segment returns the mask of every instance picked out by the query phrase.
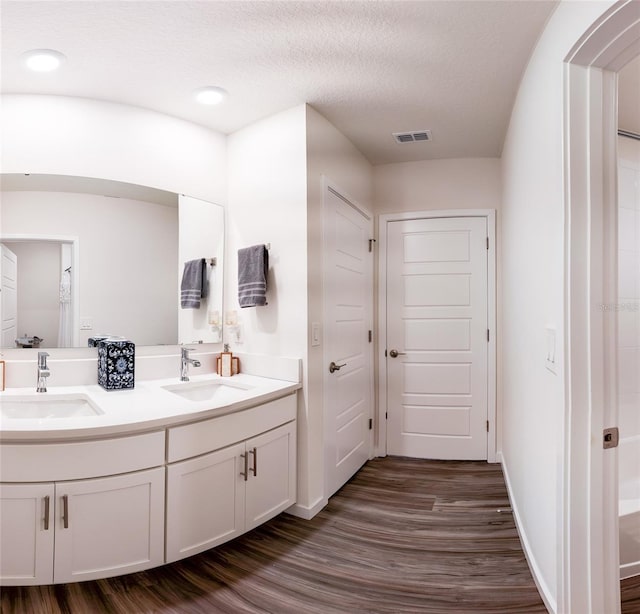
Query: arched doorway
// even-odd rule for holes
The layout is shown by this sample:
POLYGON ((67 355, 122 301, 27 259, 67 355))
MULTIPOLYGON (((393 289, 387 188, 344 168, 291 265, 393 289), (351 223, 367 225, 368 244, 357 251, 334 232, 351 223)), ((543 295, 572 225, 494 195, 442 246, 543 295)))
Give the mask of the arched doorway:
POLYGON ((611 241, 615 236, 616 174, 616 116, 617 72, 629 61, 640 53, 640 1, 624 0, 611 7, 579 40, 565 59, 565 205, 566 345, 566 417, 563 498, 564 505, 563 582, 561 612, 619 612, 617 457, 615 449, 603 450, 603 430, 616 424, 617 408, 611 382, 615 381, 616 366, 613 327, 615 323, 600 306, 615 301, 615 261, 611 256, 611 241))

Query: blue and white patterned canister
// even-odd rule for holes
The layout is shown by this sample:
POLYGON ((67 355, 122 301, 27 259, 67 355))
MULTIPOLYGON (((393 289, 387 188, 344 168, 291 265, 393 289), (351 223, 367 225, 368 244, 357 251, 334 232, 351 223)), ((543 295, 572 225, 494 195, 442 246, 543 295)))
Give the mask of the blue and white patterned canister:
POLYGON ((115 339, 107 339, 98 340, 98 384, 107 390, 115 390, 130 389, 134 388, 135 378, 134 374, 135 370, 135 344, 129 340, 115 339))
POLYGON ((88 347, 97 347, 99 342, 99 341, 108 339, 111 335, 95 335, 97 336, 89 337, 87 343, 88 347))

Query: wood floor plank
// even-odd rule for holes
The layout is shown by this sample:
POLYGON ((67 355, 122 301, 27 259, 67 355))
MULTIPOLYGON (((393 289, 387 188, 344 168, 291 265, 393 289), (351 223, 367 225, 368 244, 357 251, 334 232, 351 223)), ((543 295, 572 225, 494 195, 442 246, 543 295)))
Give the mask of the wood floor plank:
MULTIPOLYGON (((484 463, 385 458, 371 461, 329 501, 329 505, 310 522, 283 514, 255 530, 227 544, 179 562, 145 572, 99 581, 41 587, 2 588, 0 592, 1 614, 348 614, 540 613, 546 612, 527 566, 516 531, 500 466, 484 463)), ((630 607, 640 601, 640 591, 632 587, 627 591, 630 607)), ((639 610, 622 610, 626 614, 639 610)))
POLYGON ((621 610, 622 614, 640 614, 640 575, 630 578, 621 581, 621 610))

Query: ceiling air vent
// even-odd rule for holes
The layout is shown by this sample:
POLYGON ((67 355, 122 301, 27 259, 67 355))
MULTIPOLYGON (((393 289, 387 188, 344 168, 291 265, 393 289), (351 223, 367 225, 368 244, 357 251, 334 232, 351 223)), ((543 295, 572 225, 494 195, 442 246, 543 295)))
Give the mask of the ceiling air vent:
POLYGON ((391 133, 396 141, 401 144, 415 142, 422 142, 431 140, 431 132, 428 130, 423 130, 419 131, 398 133, 391 133))

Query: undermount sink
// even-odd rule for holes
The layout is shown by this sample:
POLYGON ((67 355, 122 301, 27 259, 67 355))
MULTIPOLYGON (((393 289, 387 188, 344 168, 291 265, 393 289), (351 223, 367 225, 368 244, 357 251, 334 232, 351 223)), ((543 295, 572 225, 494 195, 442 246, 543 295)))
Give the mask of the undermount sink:
POLYGON ((217 402, 232 402, 245 396, 250 387, 244 387, 237 384, 229 384, 224 381, 214 381, 183 383, 162 387, 166 390, 187 400, 194 401, 203 401, 214 400, 217 402))
POLYGON ((86 395, 79 394, 59 395, 47 393, 43 393, 35 395, 0 396, 0 415, 5 418, 16 419, 53 419, 96 416, 104 414, 86 395))

